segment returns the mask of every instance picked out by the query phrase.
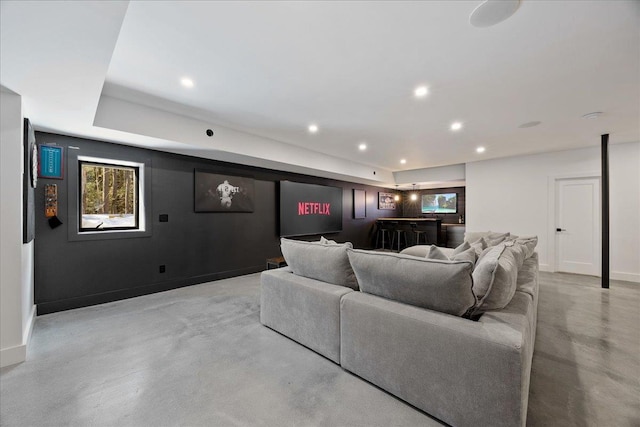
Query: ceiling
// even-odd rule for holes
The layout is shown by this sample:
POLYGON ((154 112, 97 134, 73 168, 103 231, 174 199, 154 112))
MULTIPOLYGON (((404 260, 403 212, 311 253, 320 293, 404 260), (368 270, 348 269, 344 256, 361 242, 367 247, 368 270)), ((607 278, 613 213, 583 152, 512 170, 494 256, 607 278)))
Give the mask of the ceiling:
POLYGON ((489 29, 470 26, 469 15, 481 1, 377 2, 176 2, 172 1, 106 2, 2 2, 0 84, 22 96, 25 110, 37 129, 262 166, 383 185, 395 184, 399 172, 501 157, 598 145, 601 133, 610 133, 613 144, 640 140, 640 1, 523 1, 515 15, 489 29), (429 95, 418 99, 412 94, 419 84, 429 87, 429 95), (185 76, 194 80, 194 88, 184 88, 179 81, 185 76), (598 119, 583 119, 582 115, 596 111, 604 112, 598 119), (453 121, 463 122, 459 132, 449 130, 453 121), (320 128, 315 135, 306 130, 312 122, 320 128), (542 122, 536 127, 518 127, 533 120, 542 122), (208 127, 216 133, 211 139, 204 134, 208 127), (475 153, 478 145, 487 148, 483 154, 475 153), (364 152, 357 148, 362 142, 368 145, 364 152))

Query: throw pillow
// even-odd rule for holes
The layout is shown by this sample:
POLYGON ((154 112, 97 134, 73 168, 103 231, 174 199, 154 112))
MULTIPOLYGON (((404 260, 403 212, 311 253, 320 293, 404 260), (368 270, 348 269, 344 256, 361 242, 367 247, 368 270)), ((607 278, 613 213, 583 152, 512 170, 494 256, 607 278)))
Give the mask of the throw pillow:
POLYGON ((469 243, 470 242, 464 241, 462 244, 455 248, 452 255, 454 256, 467 250, 471 247, 469 243))
POLYGON ((469 245, 475 250, 475 251, 479 258, 482 253, 483 250, 487 249, 488 246, 484 238, 480 238, 479 240, 469 245))
POLYGON ((482 259, 479 259, 473 271, 474 288, 474 292, 478 299, 480 305, 484 299, 488 294, 492 287, 498 265, 498 259, 506 247, 503 245, 499 245, 489 249, 482 259))
POLYGON ((423 245, 414 245, 416 246, 411 246, 402 250, 400 253, 401 254, 414 256, 422 258, 426 257, 429 251, 430 247, 431 246, 423 245))
POLYGON ((491 310, 496 310, 501 309, 507 306, 515 294, 517 283, 518 270, 522 266, 519 262, 516 250, 509 248, 503 243, 491 249, 479 262, 473 273, 474 285, 474 291, 478 296, 479 300, 474 313, 479 313, 491 310))
POLYGON ((329 240, 327 239, 323 236, 321 236, 320 241, 321 244, 337 244, 337 242, 333 240, 329 240))
POLYGON ((426 257, 428 259, 447 260, 448 261, 449 259, 437 246, 433 245, 431 245, 427 254, 426 257))
POLYGON ((469 247, 467 250, 451 256, 450 260, 455 261, 466 261, 471 262, 474 267, 477 260, 477 256, 476 252, 473 248, 469 247))
POLYGON ((349 287, 358 290, 358 285, 346 251, 353 247, 351 243, 337 244, 324 244, 317 242, 307 242, 281 238, 281 251, 288 265, 296 275, 322 281, 336 285, 349 287))
POLYGON ((521 237, 517 239, 516 238, 516 243, 523 245, 525 249, 525 258, 528 258, 532 256, 535 250, 536 245, 537 247, 538 240, 537 236, 532 236, 530 237, 521 237))
POLYGON ((489 237, 485 239, 486 242, 489 247, 495 246, 505 241, 506 237, 504 235, 497 238, 493 238, 489 237))
POLYGON ((469 312, 475 305, 476 299, 472 289, 472 266, 469 262, 447 261, 434 260, 397 254, 349 249, 348 255, 362 292, 368 293, 392 300, 449 314, 461 316, 469 312))

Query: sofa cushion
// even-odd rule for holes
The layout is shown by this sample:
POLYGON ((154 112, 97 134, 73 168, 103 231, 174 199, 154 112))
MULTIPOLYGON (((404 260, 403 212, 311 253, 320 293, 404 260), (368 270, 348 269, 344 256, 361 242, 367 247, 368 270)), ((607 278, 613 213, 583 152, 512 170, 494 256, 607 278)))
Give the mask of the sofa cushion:
POLYGON ((473 264, 465 261, 442 261, 397 254, 349 249, 347 252, 362 292, 379 296, 392 300, 445 313, 462 316, 475 306, 476 299, 472 289, 473 285, 472 275, 473 264))
POLYGON ((449 260, 449 257, 435 245, 431 245, 429 249, 429 251, 426 256, 427 259, 447 260, 449 260))
POLYGON ((294 274, 304 277, 318 280, 336 285, 343 286, 358 290, 358 284, 352 268, 351 267, 347 253, 347 249, 352 248, 352 244, 348 242, 343 244, 325 244, 318 242, 307 242, 281 238, 281 251, 287 263, 291 268, 294 274))

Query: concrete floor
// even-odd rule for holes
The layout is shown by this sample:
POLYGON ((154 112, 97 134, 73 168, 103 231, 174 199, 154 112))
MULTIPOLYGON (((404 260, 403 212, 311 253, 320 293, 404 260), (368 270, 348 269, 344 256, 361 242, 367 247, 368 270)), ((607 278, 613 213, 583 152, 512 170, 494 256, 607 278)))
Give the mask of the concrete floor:
MULTIPOLYGON (((172 425, 263 426, 435 426, 441 423, 344 370, 326 359, 259 324, 259 275, 255 274, 92 307, 38 317, 25 363, 0 370, 0 424, 27 426, 80 425, 157 426, 172 425)), ((560 274, 541 273, 538 326, 533 365, 527 425, 534 426, 640 426, 640 285, 613 281, 609 291, 600 290, 597 278, 560 274)))

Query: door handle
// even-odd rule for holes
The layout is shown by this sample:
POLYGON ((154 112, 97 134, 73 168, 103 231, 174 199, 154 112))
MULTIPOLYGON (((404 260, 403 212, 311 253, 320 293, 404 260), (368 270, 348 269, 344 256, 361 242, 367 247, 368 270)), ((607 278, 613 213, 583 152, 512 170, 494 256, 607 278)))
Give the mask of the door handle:
POLYGON ((558 228, 556 228, 556 232, 559 232, 566 231, 566 229, 558 228))

